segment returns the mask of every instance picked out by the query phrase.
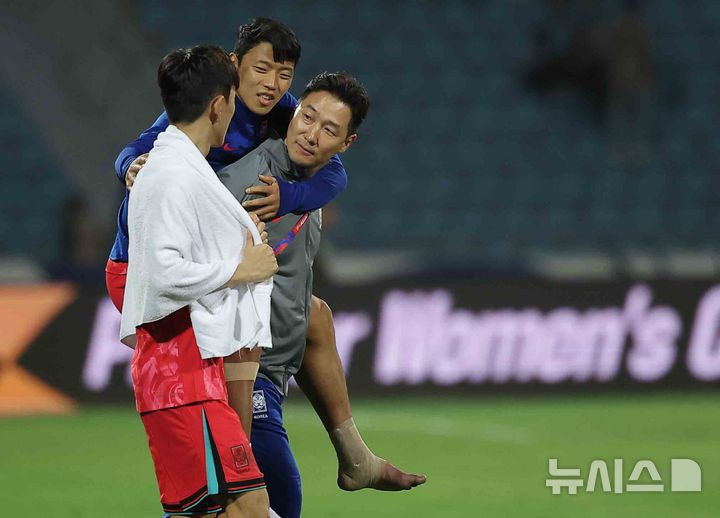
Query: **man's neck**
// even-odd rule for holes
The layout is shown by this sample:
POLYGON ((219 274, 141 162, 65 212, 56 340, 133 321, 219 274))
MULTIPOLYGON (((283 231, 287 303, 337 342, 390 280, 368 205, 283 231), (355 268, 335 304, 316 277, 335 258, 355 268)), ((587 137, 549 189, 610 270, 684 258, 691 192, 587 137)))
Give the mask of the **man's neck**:
POLYGON ((191 123, 181 123, 175 125, 178 129, 187 135, 189 139, 193 142, 200 151, 203 156, 207 156, 210 150, 213 137, 212 132, 206 121, 200 119, 191 123))
MULTIPOLYGON (((326 162, 317 166, 310 168, 305 168, 291 161, 292 164, 295 169, 299 173, 306 179, 308 179, 315 175, 322 168, 330 162, 326 162)), ((285 147, 286 153, 287 151, 288 145, 286 140, 283 140, 283 144, 285 147)))
POLYGON ((249 117, 249 121, 262 119, 266 115, 261 115, 256 113, 251 110, 239 94, 236 94, 236 112, 239 108, 243 113, 245 119, 249 117))

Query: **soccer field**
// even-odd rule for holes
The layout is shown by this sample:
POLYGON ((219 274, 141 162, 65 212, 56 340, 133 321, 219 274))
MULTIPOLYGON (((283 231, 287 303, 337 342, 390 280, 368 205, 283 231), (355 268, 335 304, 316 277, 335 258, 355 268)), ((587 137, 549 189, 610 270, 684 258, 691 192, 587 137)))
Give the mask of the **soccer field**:
MULTIPOLYGON (((442 399, 362 401, 355 404, 355 417, 366 440, 375 451, 407 469, 427 473, 427 485, 405 493, 362 492, 346 494, 335 487, 335 456, 321 426, 306 402, 288 403, 285 416, 292 442, 304 479, 304 517, 580 517, 716 517, 720 506, 720 450, 718 443, 720 394, 696 394, 536 398, 442 399), (656 464, 666 486, 663 493, 603 493, 599 486, 594 493, 554 496, 546 485, 548 457, 557 457, 561 468, 581 467, 584 479, 592 459, 605 459, 613 478, 612 458, 623 458, 626 483, 635 461, 648 458, 656 464), (702 493, 670 493, 670 458, 692 458, 703 467, 702 493)), ((154 476, 141 423, 131 408, 86 409, 73 416, 0 419, 0 473, 2 516, 26 514, 56 517, 161 517, 154 476)), ((650 481, 646 473, 641 482, 650 481)))

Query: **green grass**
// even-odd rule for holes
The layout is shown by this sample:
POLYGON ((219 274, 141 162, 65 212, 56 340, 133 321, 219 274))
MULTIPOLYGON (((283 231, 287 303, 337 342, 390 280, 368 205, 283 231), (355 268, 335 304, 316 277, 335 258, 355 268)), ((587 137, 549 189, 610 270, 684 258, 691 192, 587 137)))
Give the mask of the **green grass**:
MULTIPOLYGON (((407 493, 343 492, 335 487, 335 455, 318 421, 305 402, 286 405, 286 422, 303 476, 305 517, 580 517, 718 517, 720 478, 720 394, 667 395, 540 398, 393 400, 355 402, 355 418, 368 444, 379 454, 405 468, 428 474, 428 484, 407 493), (592 459, 606 459, 612 476, 612 458, 625 458, 625 479, 638 459, 653 459, 667 485, 665 493, 581 493, 575 496, 553 496, 545 485, 548 457, 559 457, 561 467, 581 467, 584 477, 592 459), (669 464, 672 457, 693 458, 704 468, 702 493, 670 493, 669 488, 669 464)), ((2 419, 0 423, 0 502, 3 514, 13 515, 22 510, 44 510, 42 517, 161 517, 150 458, 140 420, 130 408, 86 409, 74 416, 2 419)))

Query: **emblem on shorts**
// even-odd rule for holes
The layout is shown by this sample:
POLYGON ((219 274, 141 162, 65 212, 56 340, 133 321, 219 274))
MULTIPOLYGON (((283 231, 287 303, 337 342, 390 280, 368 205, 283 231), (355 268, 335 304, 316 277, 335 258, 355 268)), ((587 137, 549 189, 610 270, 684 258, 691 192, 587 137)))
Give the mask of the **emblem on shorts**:
POLYGON ((253 403, 253 414, 263 413, 267 412, 267 408, 263 390, 253 391, 252 401, 253 403))
POLYGON ((234 460, 235 468, 239 470, 249 465, 249 462, 247 454, 243 445, 239 445, 237 446, 231 447, 231 452, 234 460))

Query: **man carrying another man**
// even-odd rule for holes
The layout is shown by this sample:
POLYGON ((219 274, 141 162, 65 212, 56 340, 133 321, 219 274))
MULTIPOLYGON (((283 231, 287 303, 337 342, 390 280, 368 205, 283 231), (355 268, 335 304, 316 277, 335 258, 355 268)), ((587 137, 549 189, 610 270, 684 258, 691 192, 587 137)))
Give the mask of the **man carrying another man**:
MULTIPOLYGON (((279 267, 271 298, 271 325, 273 348, 264 351, 260 367, 260 374, 255 384, 255 394, 267 411, 255 415, 252 431, 253 445, 258 459, 273 458, 269 465, 259 462, 268 483, 272 508, 285 518, 300 516, 300 479, 283 424, 281 407, 289 377, 297 374, 303 360, 312 296, 312 265, 319 246, 321 226, 321 210, 298 214, 288 214, 270 223, 267 228, 270 245, 274 248, 279 267), (272 442, 254 440, 257 436, 274 435, 279 438, 272 442), (275 496, 279 489, 283 502, 277 501, 275 496)), ((357 138, 357 131, 369 108, 369 100, 366 92, 351 75, 322 73, 311 80, 301 97, 284 139, 277 137, 268 139, 242 159, 218 173, 221 180, 239 200, 248 200, 247 188, 260 182, 259 176, 266 171, 283 181, 301 182, 308 181, 336 154, 345 152, 357 138)), ((388 475, 382 471, 390 465, 374 456, 361 439, 352 417, 348 417, 328 430, 340 463, 338 484, 346 490, 359 489, 368 485, 382 489, 397 489, 381 485, 388 475)), ((424 476, 407 475, 409 488, 424 483, 424 476)))

